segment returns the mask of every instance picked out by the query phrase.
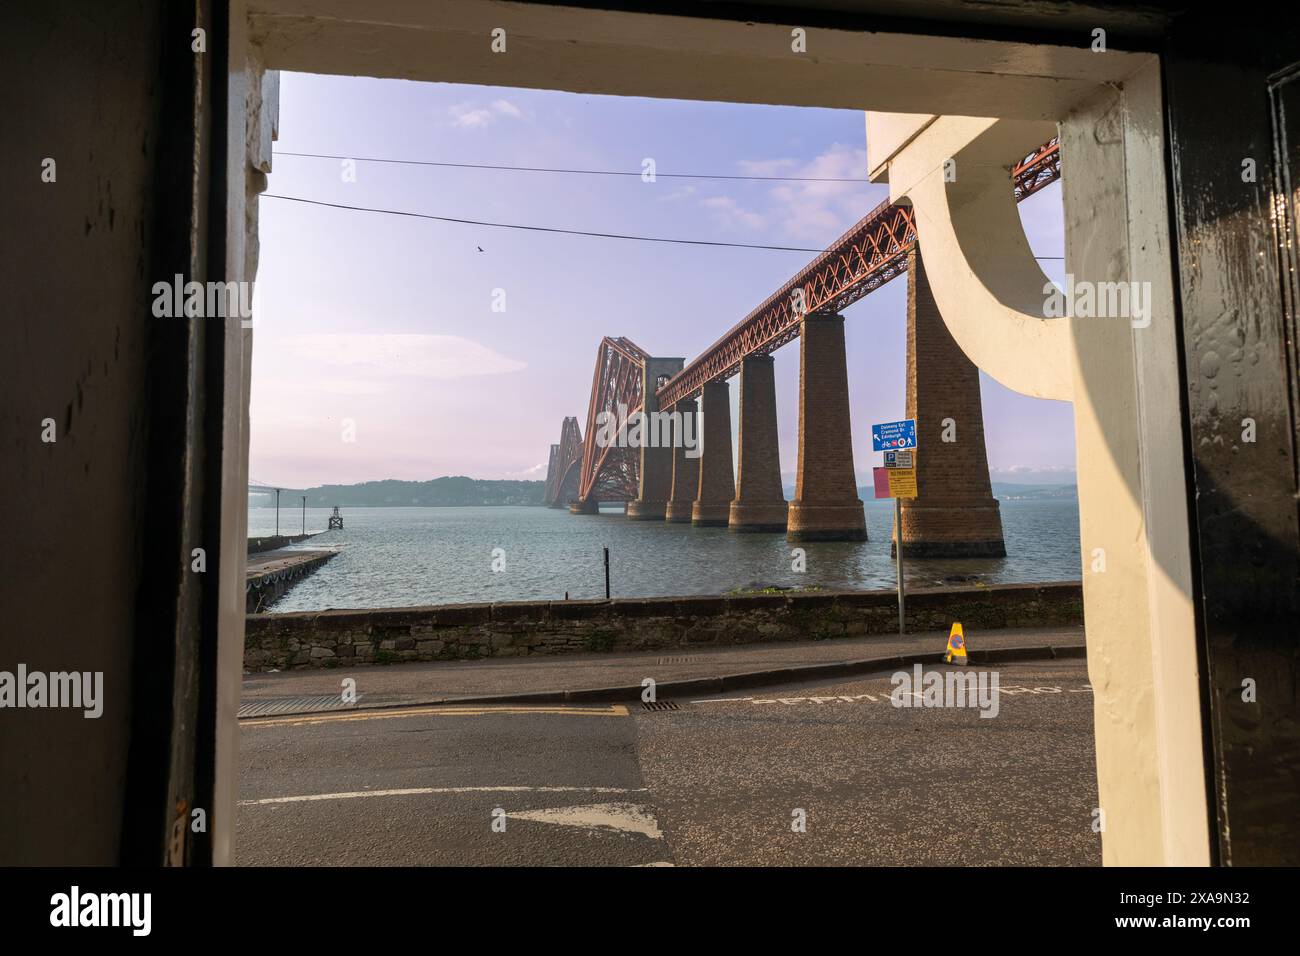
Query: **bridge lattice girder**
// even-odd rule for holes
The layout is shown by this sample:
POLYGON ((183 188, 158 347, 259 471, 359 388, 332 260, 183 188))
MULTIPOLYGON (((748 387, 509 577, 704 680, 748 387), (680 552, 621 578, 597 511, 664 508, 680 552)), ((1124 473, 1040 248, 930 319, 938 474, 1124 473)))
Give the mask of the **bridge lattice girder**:
MULTIPOLYGON (((908 254, 917 241, 911 206, 881 203, 776 292, 656 392, 659 407, 664 409, 699 392, 705 384, 732 377, 746 354, 769 354, 798 336, 803 312, 840 311, 907 270, 908 254), (803 311, 796 312, 790 295, 796 288, 804 290, 803 311)), ((584 500, 634 500, 639 490, 639 456, 636 449, 597 446, 597 418, 602 411, 617 414, 622 404, 629 415, 642 407, 641 384, 646 353, 626 338, 604 338, 599 345, 584 439, 578 434, 576 420, 566 417, 560 446, 553 446, 546 488, 546 503, 555 503, 564 486, 566 473, 580 460, 577 495, 584 500), (581 457, 574 451, 581 443, 581 457)), ((1059 139, 1053 138, 1012 165, 1009 172, 1015 199, 1018 203, 1061 176, 1059 139)))
POLYGON ((642 376, 647 354, 628 339, 604 337, 599 345, 589 406, 578 486, 579 499, 601 501, 625 501, 637 498, 639 482, 639 450, 606 444, 603 448, 597 444, 599 417, 603 411, 618 416, 622 412, 628 415, 642 407, 642 376))
POLYGON ((572 486, 576 495, 577 483, 570 480, 571 473, 580 466, 583 454, 583 445, 581 435, 576 417, 566 416, 563 421, 559 444, 552 445, 543 501, 548 505, 561 503, 566 488, 572 486))
MULTIPOLYGON (((912 207, 885 202, 876 207, 828 248, 656 392, 659 408, 666 408, 697 393, 707 384, 736 375, 742 358, 752 354, 769 354, 797 337, 803 314, 821 311, 840 311, 907 270, 908 254, 917 241, 912 207), (803 290, 802 309, 797 310, 794 295, 796 289, 803 290)), ((1011 166, 1010 176, 1017 203, 1060 177, 1060 140, 1053 138, 1011 166)))

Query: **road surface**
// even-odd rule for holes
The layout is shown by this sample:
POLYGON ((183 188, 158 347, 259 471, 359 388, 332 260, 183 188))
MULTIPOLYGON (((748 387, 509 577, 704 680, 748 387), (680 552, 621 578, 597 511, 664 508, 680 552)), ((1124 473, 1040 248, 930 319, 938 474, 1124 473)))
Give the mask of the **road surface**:
POLYGON ((983 719, 976 708, 896 708, 889 703, 890 674, 673 702, 679 708, 651 710, 632 704, 526 706, 454 705, 308 715, 243 722, 236 858, 243 865, 1041 865, 1100 865, 1100 840, 1092 828, 1096 803, 1091 694, 1083 660, 1001 665, 997 717, 983 719))

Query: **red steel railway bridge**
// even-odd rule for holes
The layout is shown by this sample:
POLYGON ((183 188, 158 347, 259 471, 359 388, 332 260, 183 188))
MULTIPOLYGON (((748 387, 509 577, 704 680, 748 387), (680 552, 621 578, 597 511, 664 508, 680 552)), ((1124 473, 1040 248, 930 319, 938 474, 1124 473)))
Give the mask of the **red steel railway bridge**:
MULTIPOLYGON (((604 337, 598 348, 584 433, 575 417, 564 417, 559 443, 551 445, 545 492, 546 503, 579 514, 596 514, 601 501, 625 501, 628 518, 727 527, 736 531, 785 532, 791 541, 866 539, 865 518, 852 459, 843 310, 894 278, 910 273, 907 313, 907 416, 918 420, 919 496, 903 500, 901 536, 910 554, 919 557, 1002 556, 1005 552, 1000 515, 989 481, 977 370, 951 338, 929 290, 911 206, 884 203, 875 208, 695 359, 654 358, 626 338, 604 337), (772 352, 797 338, 800 342, 799 450, 794 500, 786 502, 780 481, 772 352), (656 416, 635 442, 609 441, 605 421, 623 422, 637 413, 656 416), (733 456, 729 378, 740 379, 738 450, 733 456), (959 440, 941 441, 945 429, 959 440)), ((1009 186, 1018 202, 1058 179, 1061 173, 1059 140, 1052 139, 1009 166, 1009 186)))

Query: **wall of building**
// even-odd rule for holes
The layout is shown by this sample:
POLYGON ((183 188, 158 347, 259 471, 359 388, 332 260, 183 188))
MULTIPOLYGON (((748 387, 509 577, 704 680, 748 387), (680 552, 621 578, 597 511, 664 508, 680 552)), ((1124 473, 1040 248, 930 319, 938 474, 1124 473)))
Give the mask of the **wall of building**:
POLYGON ((147 565, 181 557, 144 553, 149 426, 148 381, 151 312, 147 283, 154 239, 155 158, 158 152, 160 8, 152 3, 116 4, 72 0, 56 5, 24 2, 6 10, 0 37, 0 63, 6 64, 7 119, 16 136, 2 149, 6 228, 0 231, 5 294, 6 369, 0 375, 1 500, 5 502, 6 549, 0 550, 0 608, 5 609, 0 671, 24 662, 29 670, 103 672, 103 713, 87 720, 79 709, 8 709, 0 713, 0 784, 6 809, 0 815, 0 864, 112 864, 118 860, 133 701, 132 662, 140 630, 136 595, 147 565), (54 160, 53 182, 41 180, 45 159, 54 160), (54 441, 42 441, 45 419, 53 419, 54 441))
MULTIPOLYGON (((661 649, 705 645, 728 645, 893 634, 897 632, 897 603, 891 590, 581 601, 450 605, 396 609, 306 612, 249 616, 246 623, 245 668, 251 671, 364 664, 661 649)), ((906 597, 907 626, 911 631, 944 630, 960 619, 967 634, 977 636, 981 629, 1082 624, 1082 587, 1076 582, 916 591, 906 597)))

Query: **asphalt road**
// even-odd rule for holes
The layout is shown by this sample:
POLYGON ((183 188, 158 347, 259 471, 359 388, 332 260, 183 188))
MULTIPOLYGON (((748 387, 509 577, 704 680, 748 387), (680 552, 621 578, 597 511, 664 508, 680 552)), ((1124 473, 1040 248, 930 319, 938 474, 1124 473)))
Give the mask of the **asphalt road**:
POLYGON ((350 712, 243 722, 236 855, 243 865, 980 865, 1099 865, 1101 841, 1091 830, 1096 797, 1091 694, 1082 660, 1001 666, 997 717, 982 718, 977 708, 893 707, 889 674, 720 697, 675 701, 677 710, 645 710, 640 705, 498 706, 446 705, 386 712, 350 712))

